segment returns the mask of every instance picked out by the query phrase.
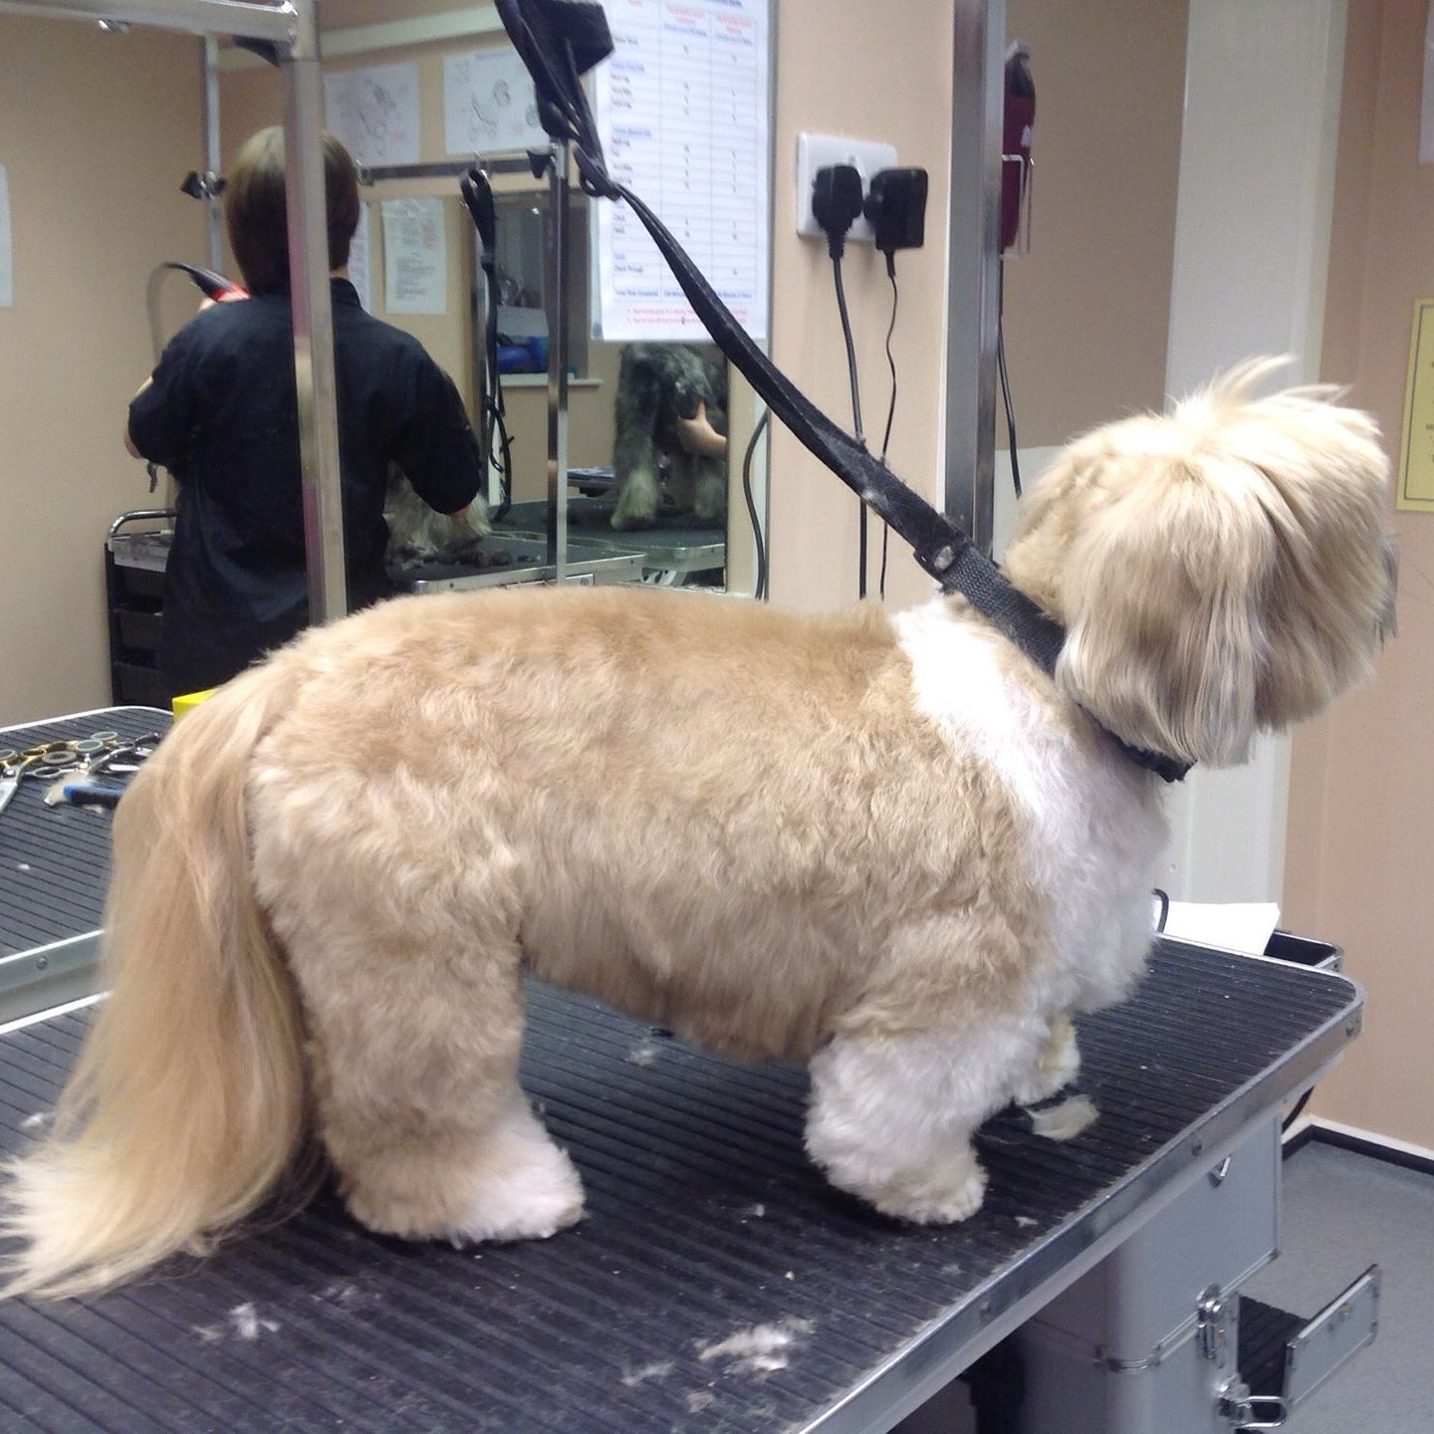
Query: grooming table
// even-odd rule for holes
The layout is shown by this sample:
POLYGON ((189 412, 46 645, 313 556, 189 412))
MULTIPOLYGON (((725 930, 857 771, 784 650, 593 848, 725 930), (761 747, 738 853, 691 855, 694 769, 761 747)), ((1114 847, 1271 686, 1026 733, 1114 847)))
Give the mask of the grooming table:
MULTIPOLYGON (((484 540, 485 548, 490 544, 508 560, 482 569, 456 564, 430 563, 408 569, 392 577, 398 587, 416 594, 552 583, 556 581, 556 566, 548 564, 546 538, 504 531, 484 540)), ((637 544, 574 542, 567 545, 567 579, 569 583, 592 586, 641 581, 645 560, 637 544)))
MULTIPOLYGON (((625 1434, 685 1430, 730 1434, 886 1430, 1064 1291, 1079 1290, 1192 1200, 1215 1205, 1242 1181, 1217 1175, 1276 1161, 1281 1104, 1311 1083, 1359 1028, 1362 995, 1342 975, 1162 940, 1143 985, 1125 1006, 1080 1021, 1084 1086, 1101 1107, 1101 1119, 1068 1145, 1037 1139, 1015 1111, 989 1122, 978 1142, 991 1179, 984 1209, 963 1225, 941 1229, 901 1226, 831 1189, 803 1156, 804 1072, 721 1061, 587 1000, 533 985, 522 1082, 580 1168, 589 1195, 583 1223, 547 1242, 459 1249, 376 1238, 348 1220, 332 1191, 287 1223, 232 1239, 212 1258, 103 1296, 58 1304, 0 1303, 0 1428, 63 1431, 477 1430, 625 1434), (753 1325, 778 1325, 789 1342, 767 1369, 720 1346, 753 1325)), ((86 811, 43 809, 32 782, 0 818, 4 940, 91 941, 101 907, 106 819, 86 811)), ((0 1148, 19 1150, 52 1102, 83 1037, 90 1011, 77 1008, 0 1033, 0 1148)), ((155 714, 124 709, 22 729, 33 741, 131 722, 144 731, 155 714)), ((1136 1427, 1079 1421, 1068 1410, 1059 1434, 1136 1427)), ((1232 1427, 1162 1419, 1158 1434, 1232 1427)), ((1174 1287, 1179 1263, 1147 1271, 1158 1285, 1174 1287)))
MULTIPOLYGON (((589 549, 628 552, 641 550, 643 571, 681 579, 692 573, 721 569, 725 563, 725 524, 719 523, 702 525, 689 514, 660 513, 649 528, 613 531, 609 522, 616 505, 614 497, 574 497, 568 500, 569 533, 589 549)), ((514 504, 495 529, 495 533, 534 534, 546 531, 547 507, 545 500, 514 504)))

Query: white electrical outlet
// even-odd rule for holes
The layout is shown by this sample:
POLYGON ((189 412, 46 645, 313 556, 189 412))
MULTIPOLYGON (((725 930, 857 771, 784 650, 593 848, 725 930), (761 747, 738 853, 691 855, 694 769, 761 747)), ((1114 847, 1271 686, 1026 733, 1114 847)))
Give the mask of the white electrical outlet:
MULTIPOLYGON (((797 232, 804 237, 823 239, 824 235, 812 211, 813 184, 818 170, 827 166, 852 164, 861 175, 864 194, 868 188, 872 177, 881 170, 897 167, 897 152, 894 145, 801 132, 797 138, 796 173, 796 198, 797 232)), ((875 236, 866 218, 859 218, 848 233, 847 239, 873 243, 875 236)))

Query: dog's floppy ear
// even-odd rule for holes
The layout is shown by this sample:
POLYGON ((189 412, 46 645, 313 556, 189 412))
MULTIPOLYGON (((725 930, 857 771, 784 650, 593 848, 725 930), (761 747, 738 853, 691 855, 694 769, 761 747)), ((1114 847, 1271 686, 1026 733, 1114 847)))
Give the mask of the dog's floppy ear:
POLYGON ((1190 761, 1229 764, 1244 760, 1258 725, 1256 686, 1267 648, 1262 605, 1275 550, 1272 531, 1248 485, 1217 454, 1193 455, 1187 449, 1155 443, 1141 452, 1107 450, 1099 483, 1105 501, 1087 514, 1074 533, 1060 575, 1060 606, 1069 630, 1056 675, 1064 689, 1124 741, 1190 761))

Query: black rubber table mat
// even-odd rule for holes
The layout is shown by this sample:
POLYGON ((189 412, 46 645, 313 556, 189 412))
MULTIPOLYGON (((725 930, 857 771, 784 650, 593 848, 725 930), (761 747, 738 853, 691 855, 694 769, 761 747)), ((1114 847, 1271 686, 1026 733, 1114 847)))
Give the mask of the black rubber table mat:
MULTIPOLYGON (((648 526, 632 530, 614 530, 610 520, 617 504, 614 497, 570 498, 568 504, 569 534, 587 537, 599 537, 612 542, 639 542, 644 535, 661 534, 663 547, 705 546, 722 542, 725 537, 725 521, 717 518, 705 524, 695 519, 692 513, 660 510, 648 526)), ((515 532, 544 532, 547 519, 547 502, 531 501, 513 505, 497 527, 500 534, 504 529, 515 532)))
MULTIPOLYGON (((1358 993, 1343 977, 1163 942, 1141 989, 1124 1007, 1081 1022, 1086 1087, 1103 1109, 1100 1121, 1066 1146, 1036 1139, 1015 1112, 996 1118, 979 1138, 991 1179, 984 1209, 964 1225, 937 1230, 888 1221, 827 1186, 801 1151, 806 1079, 800 1070, 722 1062, 590 1002, 534 986, 523 1083, 581 1169, 589 1197, 583 1223, 547 1242, 459 1250, 378 1239, 351 1223, 331 1194, 286 1224, 233 1239, 210 1261, 105 1296, 56 1304, 0 1303, 0 1428, 56 1431, 153 1430, 651 1431, 698 1430, 740 1434, 852 1426, 896 1360, 933 1369, 998 1313, 1030 1293, 1156 1190, 1277 1103, 1332 1056, 1357 1023, 1358 993), (758 1369, 709 1350, 739 1330, 780 1323, 792 1338, 784 1368, 758 1369)), ((0 1036, 0 1146, 18 1148, 51 1102, 85 1030, 82 1012, 0 1036)))
MULTIPOLYGON (((45 783, 26 778, 0 816, 0 958, 99 929, 108 870, 110 813, 63 805, 44 806, 45 783)), ((46 742, 77 739, 108 729, 132 739, 169 728, 169 714, 145 708, 121 707, 54 721, 0 730, 0 748, 23 749, 46 742)))

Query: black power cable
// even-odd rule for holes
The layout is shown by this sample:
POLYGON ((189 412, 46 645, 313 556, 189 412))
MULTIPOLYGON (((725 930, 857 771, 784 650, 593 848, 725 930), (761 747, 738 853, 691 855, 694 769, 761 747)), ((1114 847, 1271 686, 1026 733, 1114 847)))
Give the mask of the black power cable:
MULTIPOLYGON (((886 256, 886 268, 892 291, 892 306, 889 324, 885 340, 885 352, 891 375, 891 391, 880 457, 882 464, 886 465, 897 400, 898 384, 896 363, 891 345, 898 314, 899 292, 896 279, 894 252, 887 251, 886 256)), ((883 521, 882 548, 879 582, 879 596, 884 600, 886 594, 890 525, 883 521)))
MULTIPOLYGON (((859 449, 865 450, 858 372, 849 313, 845 294, 842 264, 846 236, 863 211, 863 180, 854 165, 841 164, 819 168, 814 179, 812 201, 813 216, 827 238, 850 381, 855 441, 859 449)), ((859 503, 859 564, 858 583, 859 597, 865 598, 867 589, 868 543, 868 519, 865 500, 859 503)))
POLYGON ((1008 429, 1008 449, 1015 494, 1019 499, 1022 495, 1022 485, 1019 468, 1015 417, 1004 344, 1004 259, 999 267, 998 305, 997 359, 1008 429))
POLYGON ((752 527, 756 551, 757 569, 754 597, 760 601, 767 596, 767 563, 764 539, 752 489, 752 463, 758 440, 769 422, 770 410, 764 409, 753 430, 746 447, 742 467, 743 490, 752 527))
POLYGON ((865 444, 860 399, 859 378, 849 313, 844 287, 841 256, 837 255, 832 259, 835 290, 848 366, 854 426, 854 437, 859 444, 865 444))
MULTIPOLYGON (((844 288, 841 256, 837 254, 832 257, 835 292, 842 329, 850 383, 854 430, 853 435, 859 445, 865 446, 859 387, 859 378, 849 313, 844 288)), ((858 581, 859 599, 867 596, 868 545, 868 514, 865 502, 859 500, 859 532, 858 581)))

